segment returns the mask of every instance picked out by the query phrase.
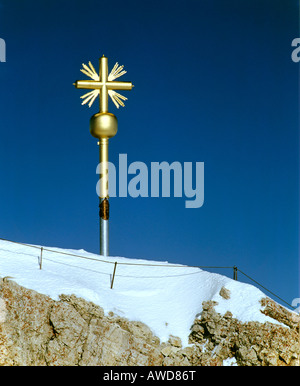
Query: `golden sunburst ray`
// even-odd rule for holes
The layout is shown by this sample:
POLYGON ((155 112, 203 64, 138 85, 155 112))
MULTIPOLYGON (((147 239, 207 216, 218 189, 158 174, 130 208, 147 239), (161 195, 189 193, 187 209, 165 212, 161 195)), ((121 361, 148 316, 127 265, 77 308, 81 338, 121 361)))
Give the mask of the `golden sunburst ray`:
POLYGON ((119 77, 120 77, 128 72, 124 70, 123 71, 124 66, 119 66, 118 61, 113 68, 108 76, 108 81, 112 81, 119 77))
POLYGON ((79 97, 82 99, 84 99, 82 103, 82 105, 83 105, 87 103, 90 108, 97 97, 99 95, 100 91, 95 89, 90 92, 87 93, 79 97))
POLYGON ((108 92, 111 99, 117 108, 119 108, 119 105, 123 106, 121 107, 125 107, 125 104, 121 101, 129 99, 127 98, 122 95, 118 93, 113 90, 109 90, 108 92))
POLYGON ((81 69, 80 71, 92 79, 96 81, 99 81, 99 76, 95 70, 91 62, 89 60, 89 67, 83 63, 82 65, 84 69, 81 69))

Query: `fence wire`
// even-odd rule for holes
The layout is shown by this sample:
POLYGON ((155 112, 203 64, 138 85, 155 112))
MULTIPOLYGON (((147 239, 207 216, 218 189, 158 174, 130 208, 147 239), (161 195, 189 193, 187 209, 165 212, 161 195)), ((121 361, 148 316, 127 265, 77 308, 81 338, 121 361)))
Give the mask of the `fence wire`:
MULTIPOLYGON (((80 267, 47 258, 44 257, 41 259, 43 251, 45 251, 68 256, 76 257, 97 262, 110 264, 114 264, 114 269, 113 276, 111 282, 111 288, 113 288, 113 284, 115 276, 121 277, 136 278, 136 276, 125 275, 121 275, 115 274, 117 265, 137 266, 141 266, 150 267, 150 266, 174 268, 187 268, 210 269, 233 269, 233 276, 234 280, 237 280, 237 271, 242 274, 250 280, 258 285, 262 288, 293 309, 298 308, 291 305, 286 301, 264 286, 251 277, 235 266, 192 266, 188 265, 168 264, 155 264, 151 263, 147 264, 139 263, 121 262, 109 261, 70 253, 51 249, 39 246, 18 242, 2 238, 0 240, 20 245, 37 249, 41 251, 39 258, 40 269, 42 269, 42 259, 48 261, 63 265, 74 267, 84 270, 106 275, 111 275, 110 273, 93 270, 88 268, 80 267)), ((139 278, 161 278, 165 277, 186 276, 201 273, 200 272, 195 272, 183 274, 158 276, 139 276, 139 278)), ((30 255, 34 257, 34 255, 30 255)))

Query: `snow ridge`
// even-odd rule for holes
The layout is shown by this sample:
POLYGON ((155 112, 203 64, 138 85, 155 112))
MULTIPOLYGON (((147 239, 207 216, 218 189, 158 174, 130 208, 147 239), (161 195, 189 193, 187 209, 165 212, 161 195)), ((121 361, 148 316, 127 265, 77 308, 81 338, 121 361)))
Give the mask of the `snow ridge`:
POLYGON ((149 326, 162 342, 166 342, 170 335, 181 337, 183 346, 187 346, 191 327, 195 318, 202 313, 202 302, 212 300, 219 303, 214 309, 223 315, 228 311, 241 322, 256 321, 263 323, 267 321, 274 323, 274 320, 261 313, 260 299, 267 296, 254 286, 236 281, 222 275, 183 265, 176 265, 163 262, 121 257, 104 257, 81 250, 51 248, 55 253, 44 250, 42 270, 39 269, 38 261, 40 254, 39 249, 0 240, 0 277, 10 276, 20 285, 49 296, 54 300, 58 300, 60 294, 73 294, 101 306, 106 314, 111 311, 130 320, 140 321, 149 326), (219 293, 222 287, 226 287, 230 292, 230 299, 224 299, 219 293), (113 289, 110 288, 112 275, 115 261, 117 266, 113 289), (68 255, 64 253, 79 255, 93 260, 68 255))

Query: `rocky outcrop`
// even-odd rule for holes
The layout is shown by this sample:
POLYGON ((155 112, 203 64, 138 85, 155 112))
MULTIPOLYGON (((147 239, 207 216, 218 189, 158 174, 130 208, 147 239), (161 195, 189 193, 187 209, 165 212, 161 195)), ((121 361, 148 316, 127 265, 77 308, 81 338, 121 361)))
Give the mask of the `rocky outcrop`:
MULTIPOLYGON (((275 365, 294 366, 299 365, 299 335, 297 315, 287 312, 284 317, 287 327, 268 323, 262 324, 255 322, 241 323, 228 312, 223 316, 217 313, 214 308, 215 302, 204 302, 202 312, 191 327, 190 343, 189 347, 183 347, 180 338, 171 335, 169 341, 162 344, 145 324, 127 320, 111 313, 105 316, 102 308, 73 295, 61 295, 59 301, 20 286, 12 281, 0 279, 0 365, 59 365, 63 366, 78 365, 86 366, 95 365, 125 365, 148 366, 156 365, 173 366, 203 366, 222 365, 227 358, 235 358, 236 365, 255 366, 271 366, 275 365)), ((272 306, 270 301, 265 301, 265 312, 270 313, 272 306)), ((227 298, 230 294, 225 288, 222 292, 227 298)), ((283 314, 276 309, 276 315, 283 314)))
POLYGON ((61 295, 60 300, 55 301, 46 296, 20 286, 11 281, 2 283, 0 297, 5 301, 5 319, 0 328, 0 365, 84 365, 160 365, 163 356, 160 352, 159 339, 155 337, 147 326, 139 322, 132 322, 111 314, 105 316, 102 308, 75 296, 61 295))
POLYGON ((300 320, 300 316, 296 313, 292 313, 285 308, 269 298, 262 298, 261 303, 264 308, 262 309, 262 313, 280 322, 293 329, 295 329, 299 331, 300 320))
MULTIPOLYGON (((236 319, 228 311, 223 317, 214 310, 215 302, 204 302, 201 318, 195 320, 189 340, 197 345, 202 344, 205 348, 205 353, 201 353, 207 358, 207 364, 221 365, 224 358, 235 357, 237 364, 241 366, 300 366, 300 353, 299 326, 292 329, 277 324, 267 323, 262 324, 257 322, 242 323, 236 319)), ((290 313, 293 319, 294 314, 290 313)))

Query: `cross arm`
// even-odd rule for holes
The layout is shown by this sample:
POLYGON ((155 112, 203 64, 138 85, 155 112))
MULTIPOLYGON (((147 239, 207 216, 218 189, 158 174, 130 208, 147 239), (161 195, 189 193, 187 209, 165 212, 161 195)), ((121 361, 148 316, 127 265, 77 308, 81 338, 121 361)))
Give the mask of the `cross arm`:
POLYGON ((108 89, 111 90, 130 90, 134 87, 132 83, 133 82, 125 82, 111 81, 106 83, 108 89))
POLYGON ((130 90, 134 87, 132 83, 133 82, 120 82, 116 81, 106 82, 95 81, 83 80, 79 80, 74 83, 75 87, 79 89, 101 89, 104 85, 106 86, 108 90, 130 90))
POLYGON ((80 80, 79 80, 72 84, 77 88, 80 89, 101 89, 103 85, 103 83, 98 81, 80 80))

